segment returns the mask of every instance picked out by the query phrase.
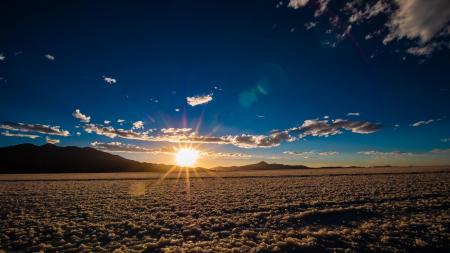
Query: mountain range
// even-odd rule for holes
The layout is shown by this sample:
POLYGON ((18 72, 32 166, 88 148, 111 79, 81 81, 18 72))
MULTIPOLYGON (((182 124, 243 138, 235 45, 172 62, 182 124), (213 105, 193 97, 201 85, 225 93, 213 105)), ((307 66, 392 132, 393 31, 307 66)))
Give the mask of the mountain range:
MULTIPOLYGON (((62 173, 119 172, 165 172, 172 168, 174 165, 159 164, 135 161, 89 147, 80 147, 72 146, 62 147, 51 144, 47 144, 40 146, 26 143, 7 147, 0 147, 0 173, 62 173)), ((269 164, 265 162, 260 163, 241 166, 221 167, 212 168, 209 170, 220 171, 261 170, 288 169, 305 169, 309 167, 299 165, 269 164)), ((206 170, 206 169, 198 167, 197 170, 206 170)))

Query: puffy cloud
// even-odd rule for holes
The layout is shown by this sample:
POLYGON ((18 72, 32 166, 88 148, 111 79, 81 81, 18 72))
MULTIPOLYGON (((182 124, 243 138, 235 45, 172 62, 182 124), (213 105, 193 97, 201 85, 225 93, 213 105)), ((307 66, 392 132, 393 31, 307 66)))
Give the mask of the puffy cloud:
POLYGON ((109 84, 113 84, 117 83, 117 80, 116 79, 111 77, 103 76, 103 80, 109 84))
POLYGON ((395 39, 400 39, 405 38, 413 40, 418 38, 421 44, 427 43, 441 31, 444 29, 448 29, 448 22, 450 19, 450 1, 446 0, 426 0, 428 1, 412 0, 405 1, 403 0, 396 0, 395 2, 398 8, 392 15, 388 24, 387 25, 389 29, 389 34, 384 38, 384 43, 387 43, 395 39))
POLYGON ((54 56, 49 54, 45 54, 44 57, 49 60, 54 61, 55 59, 55 57, 54 56))
POLYGON ((297 9, 305 6, 309 1, 310 0, 290 0, 288 4, 288 7, 290 7, 294 9, 297 9))
POLYGON ((88 123, 90 122, 91 117, 81 113, 79 109, 76 109, 72 114, 73 117, 81 121, 81 122, 88 123))
POLYGON ((46 135, 46 139, 45 137, 47 143, 53 144, 57 144, 61 142, 60 141, 59 139, 52 139, 47 136, 46 135))
POLYGON ((230 144, 242 148, 267 148, 279 146, 283 142, 292 142, 298 139, 310 136, 326 137, 332 135, 340 134, 345 130, 361 134, 368 134, 381 130, 380 124, 363 121, 353 121, 337 119, 332 121, 326 120, 306 120, 300 126, 284 130, 274 130, 266 135, 257 135, 245 134, 218 136, 206 136, 198 135, 192 128, 163 128, 154 133, 150 130, 142 132, 133 127, 131 130, 117 129, 109 125, 93 124, 84 124, 84 130, 88 133, 92 133, 113 138, 120 138, 156 142, 187 143, 230 144))
POLYGON ((125 120, 123 119, 119 119, 118 118, 117 123, 121 124, 125 122, 125 120))
POLYGON ((62 130, 59 126, 53 126, 38 124, 14 123, 16 122, 2 122, 4 123, 0 123, 0 128, 13 131, 26 132, 33 132, 51 135, 65 136, 69 136, 70 132, 66 130, 62 130))
POLYGON ((119 137, 127 139, 144 140, 150 140, 149 135, 148 137, 148 132, 136 132, 132 130, 116 129, 111 126, 105 126, 97 124, 87 124, 85 125, 84 126, 84 130, 88 133, 96 133, 97 135, 101 135, 113 138, 119 137))
POLYGON ((358 112, 351 112, 347 113, 347 116, 360 116, 360 113, 358 112))
POLYGON ((0 61, 4 61, 6 58, 6 56, 2 53, 0 53, 0 61))
POLYGON ((192 132, 192 128, 162 128, 160 131, 165 134, 174 134, 187 133, 192 132))
POLYGON ((28 134, 14 133, 12 133, 8 131, 4 131, 6 132, 2 132, 1 135, 9 137, 17 137, 26 138, 35 139, 41 137, 37 135, 28 134))
POLYGON ((104 124, 110 124, 111 122, 112 121, 104 120, 104 124))
POLYGON ((420 121, 416 122, 412 124, 409 125, 415 127, 416 127, 424 125, 427 125, 439 120, 440 119, 428 119, 430 120, 420 121))
POLYGON ((295 138, 289 135, 287 131, 276 131, 267 136, 265 135, 249 135, 245 134, 234 136, 230 136, 222 137, 223 140, 232 144, 238 147, 245 148, 256 148, 258 147, 263 148, 267 148, 279 146, 281 142, 287 141, 291 142, 295 140, 295 138))
POLYGON ((144 124, 143 121, 137 121, 133 123, 133 125, 132 129, 142 129, 144 128, 144 124))
POLYGON ((212 93, 209 94, 200 96, 187 97, 186 99, 188 104, 192 106, 195 106, 208 103, 213 100, 212 93))

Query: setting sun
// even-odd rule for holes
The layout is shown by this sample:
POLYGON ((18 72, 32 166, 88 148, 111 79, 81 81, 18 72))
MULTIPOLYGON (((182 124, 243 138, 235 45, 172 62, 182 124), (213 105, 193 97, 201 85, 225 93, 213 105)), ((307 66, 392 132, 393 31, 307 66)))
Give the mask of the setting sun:
POLYGON ((194 165, 198 158, 199 154, 199 153, 197 150, 189 148, 182 148, 175 153, 175 159, 178 166, 185 167, 189 167, 193 165, 194 165))

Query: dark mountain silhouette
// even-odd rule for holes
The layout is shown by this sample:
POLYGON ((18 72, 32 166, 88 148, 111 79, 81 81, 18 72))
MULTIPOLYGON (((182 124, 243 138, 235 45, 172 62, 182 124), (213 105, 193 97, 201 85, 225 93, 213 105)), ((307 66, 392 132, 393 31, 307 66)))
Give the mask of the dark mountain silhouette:
POLYGON ((210 170, 219 171, 233 171, 260 170, 276 170, 295 169, 308 169, 309 167, 302 165, 295 165, 275 164, 277 163, 270 164, 266 162, 262 161, 261 162, 254 164, 239 166, 221 167, 223 166, 211 168, 213 169, 210 170))
POLYGON ((50 144, 46 144, 41 146, 37 146, 32 144, 21 144, 8 147, 0 147, 0 173, 49 173, 72 172, 145 172, 149 171, 154 172, 163 172, 169 170, 172 166, 168 165, 148 163, 144 163, 131 160, 115 155, 97 150, 93 148, 87 147, 82 148, 73 146, 61 147, 50 144))
MULTIPOLYGON (((159 164, 140 162, 128 159, 89 147, 79 147, 73 146, 61 147, 50 144, 39 146, 31 144, 21 144, 19 145, 4 147, 0 147, 0 173, 55 173, 76 172, 80 173, 97 172, 166 172, 171 169, 174 165, 159 164)), ((221 166, 208 169, 214 171, 219 171, 223 172, 265 170, 281 170, 312 169, 303 165, 270 164, 266 162, 262 161, 258 163, 240 166, 233 166, 225 167, 221 166)), ((208 170, 197 166, 197 171, 203 171, 208 170)), ((345 168, 343 167, 322 167, 325 168, 345 168)), ((175 171, 179 169, 178 166, 175 171)))

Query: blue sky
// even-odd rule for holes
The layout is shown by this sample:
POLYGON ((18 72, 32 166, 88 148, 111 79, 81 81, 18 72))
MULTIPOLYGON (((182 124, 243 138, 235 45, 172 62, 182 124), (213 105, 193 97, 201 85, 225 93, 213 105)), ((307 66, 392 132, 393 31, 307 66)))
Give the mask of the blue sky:
POLYGON ((191 144, 204 152, 198 165, 206 166, 250 163, 258 160, 318 166, 328 165, 419 164, 449 164, 449 139, 450 77, 448 73, 449 59, 450 4, 443 0, 430 1, 422 5, 416 1, 323 1, 290 0, 292 1, 222 2, 183 1, 141 2, 78 1, 70 4, 54 1, 27 2, 11 1, 5 3, 7 11, 0 18, 2 37, 0 41, 0 145, 5 146, 27 142, 38 144, 52 142, 61 145, 91 146, 142 161, 173 163, 172 148, 191 144))

